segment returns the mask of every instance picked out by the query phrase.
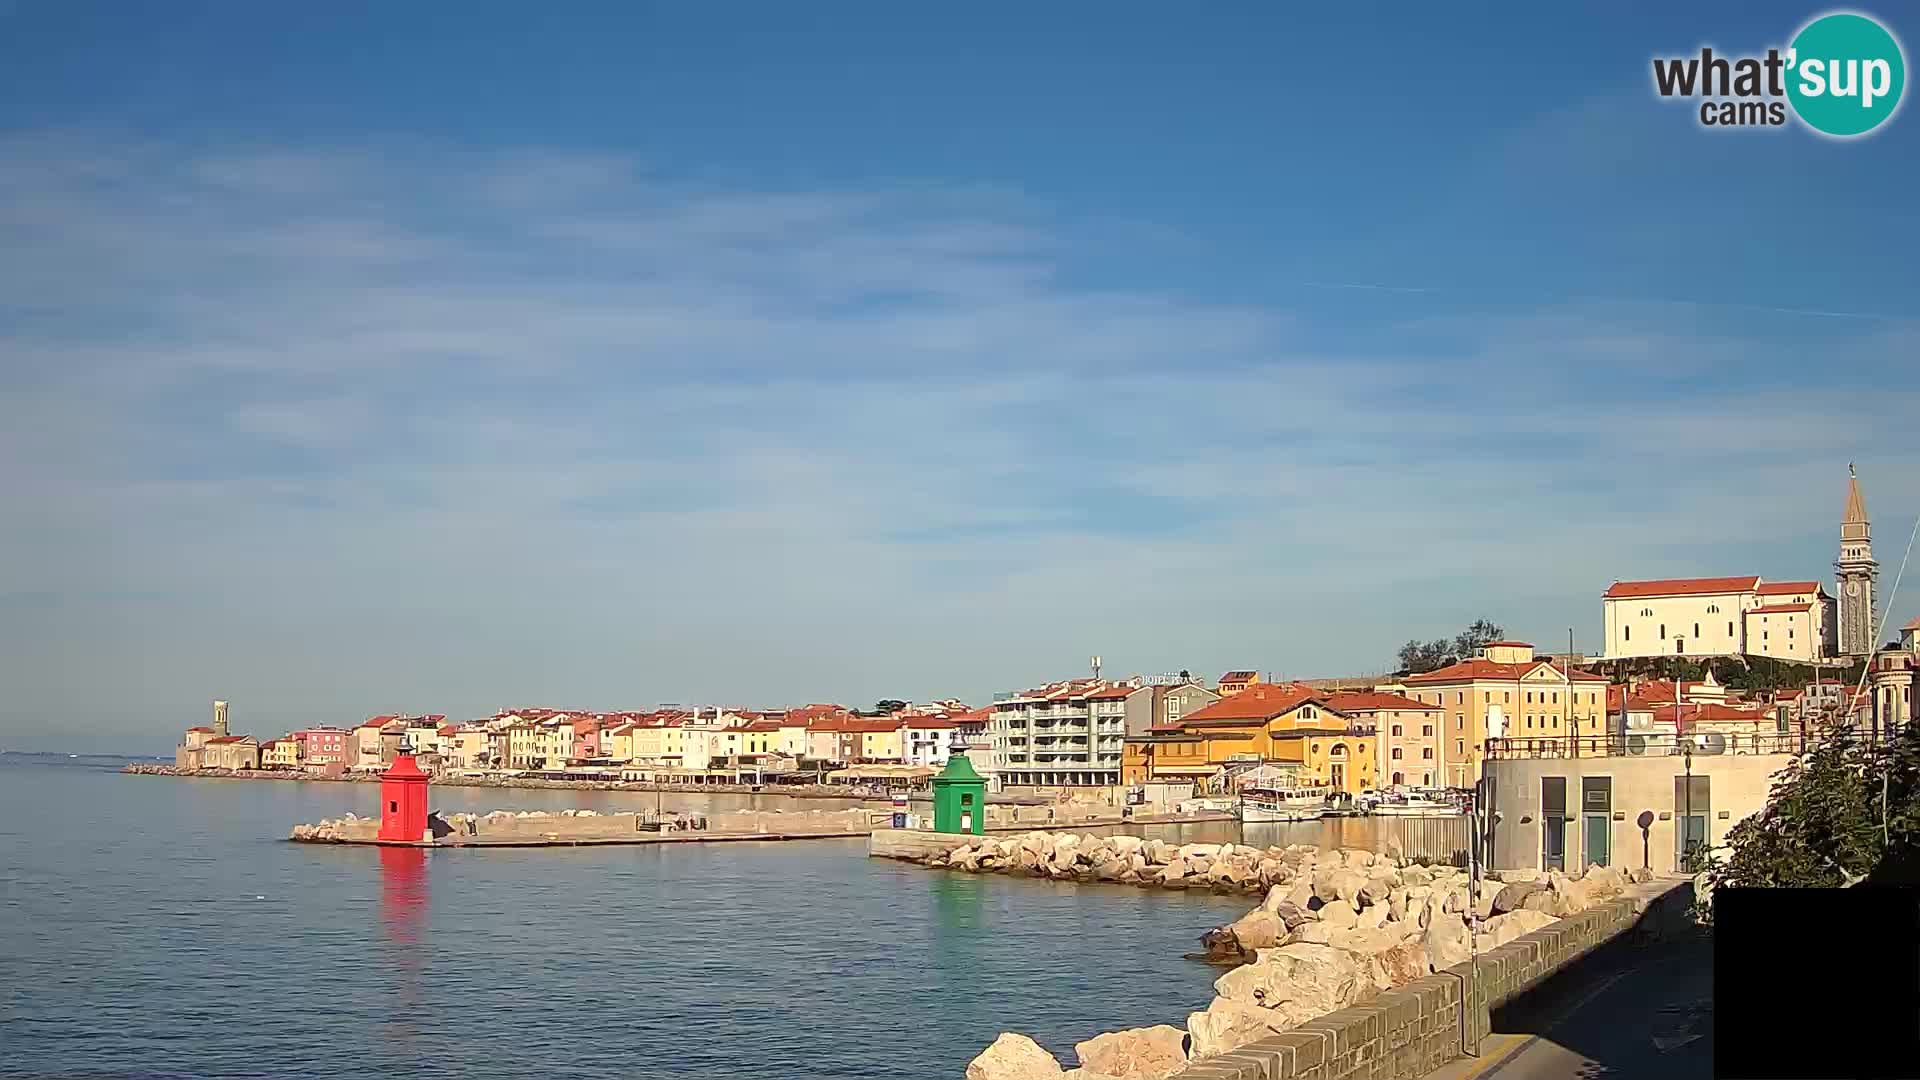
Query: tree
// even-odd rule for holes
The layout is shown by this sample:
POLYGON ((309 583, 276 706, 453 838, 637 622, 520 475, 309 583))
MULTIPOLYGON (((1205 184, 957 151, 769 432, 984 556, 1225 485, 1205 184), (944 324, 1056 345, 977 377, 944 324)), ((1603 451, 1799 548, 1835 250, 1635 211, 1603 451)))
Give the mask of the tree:
POLYGON ((1726 856, 1706 867, 1711 886, 1813 888, 1870 884, 1911 885, 1920 874, 1920 731, 1909 726, 1887 743, 1875 744, 1843 728, 1793 760, 1776 778, 1764 808, 1728 831, 1726 856))
POLYGON ((1456 660, 1463 660, 1475 656, 1481 648, 1492 642, 1502 640, 1505 636, 1504 628, 1484 618, 1475 621, 1455 638, 1453 655, 1456 660))
POLYGON ((1475 656, 1482 646, 1505 637, 1504 628, 1484 618, 1476 621, 1452 639, 1442 638, 1424 642, 1417 639, 1410 640, 1398 651, 1399 670, 1407 674, 1418 674, 1434 670, 1475 656))
POLYGON ((906 708, 909 703, 898 699, 882 699, 873 706, 872 714, 878 716, 889 716, 906 708))

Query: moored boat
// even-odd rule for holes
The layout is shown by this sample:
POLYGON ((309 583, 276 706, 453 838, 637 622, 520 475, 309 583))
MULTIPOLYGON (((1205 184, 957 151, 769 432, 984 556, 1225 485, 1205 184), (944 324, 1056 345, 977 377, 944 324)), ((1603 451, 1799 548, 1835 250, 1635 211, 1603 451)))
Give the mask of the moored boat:
POLYGON ((1239 818, 1244 823, 1274 823, 1316 820, 1328 813, 1327 794, 1324 789, 1309 788, 1299 789, 1258 789, 1250 788, 1242 792, 1238 808, 1239 818))

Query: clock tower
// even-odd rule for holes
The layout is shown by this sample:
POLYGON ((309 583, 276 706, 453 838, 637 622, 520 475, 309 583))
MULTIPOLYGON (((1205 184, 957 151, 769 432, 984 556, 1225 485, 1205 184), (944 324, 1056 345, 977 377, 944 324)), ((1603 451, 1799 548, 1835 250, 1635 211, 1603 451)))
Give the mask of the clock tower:
POLYGON ((1842 656, 1853 657, 1869 656, 1875 651, 1877 628, 1874 591, 1877 577, 1877 563, 1872 556, 1870 524, 1854 467, 1850 462, 1848 490, 1841 528, 1840 554, 1836 562, 1838 614, 1838 651, 1842 656))

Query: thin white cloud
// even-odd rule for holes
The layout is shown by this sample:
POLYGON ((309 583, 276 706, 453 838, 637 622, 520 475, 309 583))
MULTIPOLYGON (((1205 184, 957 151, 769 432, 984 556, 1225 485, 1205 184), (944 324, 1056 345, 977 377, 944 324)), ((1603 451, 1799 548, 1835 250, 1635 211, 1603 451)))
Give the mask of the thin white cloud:
POLYGON ((1327 354, 1324 314, 1194 300, 1145 260, 1124 266, 1031 203, 995 192, 705 190, 605 155, 305 153, 255 147, 211 154, 50 136, 1 140, 0 282, 18 319, 0 347, 0 492, 16 510, 0 528, 0 596, 37 597, 34 618, 0 622, 8 730, 81 698, 88 725, 169 729, 215 694, 246 702, 263 726, 400 706, 459 712, 546 698, 597 705, 717 698, 746 702, 986 692, 1072 671, 1090 651, 1145 670, 1253 665, 1302 675, 1371 669, 1402 640, 1487 613, 1528 634, 1591 621, 1610 577, 1672 572, 1821 572, 1844 460, 1861 460, 1877 510, 1920 502, 1905 435, 1915 394, 1892 383, 1867 406, 1832 390, 1828 371, 1895 372, 1910 327, 1818 341, 1823 367, 1782 375, 1783 343, 1611 306, 1451 315, 1372 326, 1373 353, 1327 354), (1766 378, 1715 375, 1764 355, 1766 378), (99 666, 138 674, 100 686, 99 666))

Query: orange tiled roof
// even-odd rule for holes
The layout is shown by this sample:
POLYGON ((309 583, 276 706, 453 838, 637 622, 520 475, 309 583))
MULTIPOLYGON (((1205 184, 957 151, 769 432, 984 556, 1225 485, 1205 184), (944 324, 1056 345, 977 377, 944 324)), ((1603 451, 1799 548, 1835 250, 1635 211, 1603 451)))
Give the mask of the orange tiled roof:
POLYGON ((1800 604, 1787 604, 1769 605, 1748 609, 1746 614, 1804 613, 1811 610, 1812 603, 1804 603, 1800 604))
MULTIPOLYGON (((1410 684, 1448 683, 1476 679, 1495 679, 1508 680, 1519 679, 1543 666, 1558 672, 1563 670, 1558 664, 1542 659, 1518 663, 1502 663, 1476 658, 1457 663, 1434 671, 1407 677, 1404 681, 1410 684)), ((1606 682, 1606 677, 1575 668, 1570 676, 1573 682, 1606 682)))
POLYGON ((1317 691, 1297 684, 1283 683, 1279 684, 1253 684, 1244 691, 1208 705, 1183 717, 1181 724, 1254 720, 1264 721, 1283 714, 1309 701, 1319 700, 1325 705, 1325 698, 1317 691))
POLYGON ((1760 595, 1774 595, 1812 593, 1820 591, 1822 587, 1818 581, 1794 581, 1790 582, 1768 582, 1760 584, 1755 591, 1760 595))
POLYGON ((1610 599, 1735 593, 1753 590, 1760 580, 1758 576, 1663 579, 1642 581, 1616 581, 1602 596, 1610 599))

